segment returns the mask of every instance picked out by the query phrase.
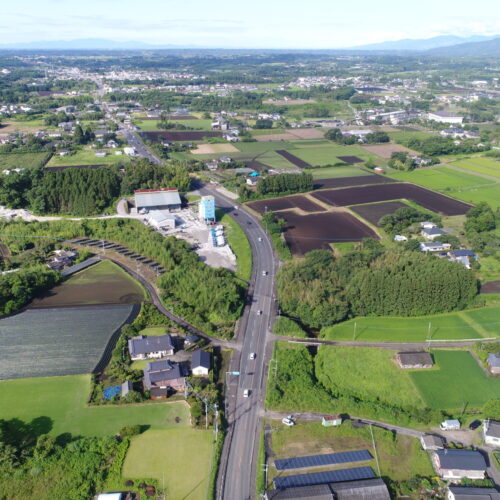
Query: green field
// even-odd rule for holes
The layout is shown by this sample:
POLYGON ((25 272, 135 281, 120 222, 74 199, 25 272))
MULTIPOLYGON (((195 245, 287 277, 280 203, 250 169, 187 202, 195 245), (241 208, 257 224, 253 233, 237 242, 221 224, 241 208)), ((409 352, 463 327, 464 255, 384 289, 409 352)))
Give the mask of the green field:
POLYGON ((176 429, 158 430, 148 431, 141 435, 133 438, 123 466, 122 476, 129 478, 137 478, 150 477, 158 480, 160 486, 164 481, 167 498, 174 500, 206 500, 207 494, 209 473, 212 465, 211 461, 213 453, 213 431, 196 430, 186 427, 176 429))
POLYGON ((332 143, 324 146, 304 146, 293 150, 292 153, 296 156, 312 165, 321 165, 334 164, 342 161, 338 159, 338 156, 356 156, 365 161, 371 158, 375 161, 380 160, 380 159, 364 150, 360 147, 355 145, 349 146, 340 145, 332 143))
POLYGON ((22 168, 27 169, 36 168, 45 164, 51 154, 44 152, 38 153, 4 153, 0 154, 0 171, 6 169, 22 168))
MULTIPOLYGON (((212 120, 206 119, 190 119, 186 120, 172 119, 168 121, 171 123, 180 123, 194 130, 198 130, 211 131, 211 126, 212 120)), ((146 132, 153 131, 177 131, 174 129, 170 129, 170 130, 158 128, 158 123, 160 123, 160 120, 142 120, 139 118, 133 120, 133 123, 138 126, 141 130, 146 132)))
POLYGON ((495 337, 500 323, 500 307, 492 307, 474 310, 419 317, 360 317, 329 327, 324 327, 321 331, 321 337, 329 340, 342 341, 379 342, 424 342, 430 339, 434 341, 441 340, 447 340, 480 339, 486 337, 495 337))
POLYGON ((306 172, 312 174, 314 179, 321 179, 340 178, 344 177, 365 176, 372 175, 367 171, 355 166, 339 166, 337 167, 327 167, 321 168, 307 169, 306 172))
POLYGON ((470 353, 463 351, 454 351, 434 350, 433 354, 437 369, 422 371, 413 371, 409 374, 429 408, 440 409, 460 409, 470 407, 480 407, 490 399, 500 398, 500 380, 486 376, 470 353))
POLYGON ((119 155, 115 155, 116 150, 110 149, 111 150, 102 149, 107 151, 108 153, 106 157, 95 157, 95 150, 81 150, 70 156, 53 156, 46 166, 51 167, 85 165, 112 165, 130 161, 129 157, 125 154, 119 155))
POLYGON ((345 347, 321 346, 315 359, 316 373, 319 381, 334 394, 339 392, 353 395, 361 399, 378 400, 388 400, 400 406, 422 406, 423 402, 419 394, 409 378, 393 361, 395 357, 396 351, 358 347, 345 347))
POLYGON ((500 179, 500 161, 494 158, 490 157, 472 157, 470 158, 464 159, 451 163, 452 165, 475 172, 481 174, 492 176, 500 179))
POLYGON ((455 192, 464 189, 470 189, 476 187, 480 187, 494 184, 494 181, 489 180, 475 175, 462 172, 445 167, 439 167, 435 168, 417 169, 410 172, 391 172, 391 177, 404 182, 412 182, 428 188, 446 192, 455 192))
POLYGON ((232 219, 229 215, 225 214, 220 219, 220 211, 217 216, 222 224, 226 227, 226 234, 228 242, 232 250, 236 257, 237 265, 236 275, 242 279, 247 281, 250 280, 252 272, 252 251, 248 240, 244 232, 238 223, 232 219))
POLYGON ((426 139, 435 135, 430 133, 416 130, 412 131, 387 132, 393 142, 400 144, 404 144, 407 141, 411 139, 416 139, 420 140, 422 139, 426 139))
MULTIPOLYGON (((275 458, 287 458, 299 455, 307 455, 367 449, 374 455, 370 428, 354 428, 350 422, 345 422, 339 427, 324 427, 318 422, 313 423, 299 423, 293 427, 287 428, 280 424, 273 423, 271 438, 272 451, 275 458)), ((390 432, 373 426, 373 434, 382 476, 390 477, 394 481, 409 479, 416 475, 427 476, 434 474, 427 453, 423 451, 418 440, 409 436, 398 434, 394 435, 390 432)), ((365 464, 376 470, 376 465, 374 460, 365 464)), ((270 467, 271 478, 276 476, 276 470, 270 467)), ((311 468, 302 472, 315 472, 311 468)))

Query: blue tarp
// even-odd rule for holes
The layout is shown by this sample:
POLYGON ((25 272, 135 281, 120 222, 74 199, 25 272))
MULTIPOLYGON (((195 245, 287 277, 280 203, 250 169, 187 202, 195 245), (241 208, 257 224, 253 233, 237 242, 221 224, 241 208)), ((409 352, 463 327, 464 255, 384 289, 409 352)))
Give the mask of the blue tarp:
POLYGON ((121 395, 121 386, 119 385, 117 386, 112 386, 105 389, 104 388, 103 394, 105 399, 110 401, 113 397, 121 395))

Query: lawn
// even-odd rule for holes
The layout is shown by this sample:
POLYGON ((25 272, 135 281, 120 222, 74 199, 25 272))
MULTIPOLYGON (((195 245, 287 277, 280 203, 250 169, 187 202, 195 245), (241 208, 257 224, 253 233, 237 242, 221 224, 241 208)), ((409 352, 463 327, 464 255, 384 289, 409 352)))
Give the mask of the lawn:
POLYGON ((429 340, 429 332, 431 340, 476 339, 492 336, 486 328, 491 322, 490 316, 498 318, 500 313, 500 307, 494 307, 474 310, 419 317, 360 317, 329 327, 324 327, 321 331, 321 337, 331 340, 339 341, 394 342, 424 342, 429 340))
POLYGON ((423 406, 423 401, 409 377, 407 372, 401 370, 394 362, 396 351, 359 347, 346 347, 320 346, 315 360, 316 374, 320 383, 334 394, 339 393, 347 393, 362 400, 374 401, 379 400, 393 403, 399 406, 423 406))
MULTIPOLYGON (((370 431, 369 427, 361 428, 354 428, 349 422, 345 422, 339 427, 324 427, 319 423, 299 423, 293 427, 287 428, 280 424, 273 425, 272 440, 272 450, 276 458, 287 458, 315 454, 321 454, 365 449, 374 455, 370 431)), ((427 476, 434 474, 427 453, 422 450, 418 440, 409 436, 398 434, 394 435, 390 432, 373 426, 373 435, 380 464, 381 476, 387 476, 394 481, 409 479, 416 475, 427 476)), ((375 460, 366 463, 377 471, 375 460)), ((276 476, 275 470, 272 466, 269 471, 276 476)), ((313 470, 304 469, 304 472, 313 472, 313 470)))
POLYGON ((500 261, 494 255, 486 257, 480 257, 480 269, 479 274, 483 281, 500 280, 500 261))
POLYGON ((85 165, 111 165, 131 161, 127 155, 116 155, 114 149, 106 150, 109 153, 104 157, 95 157, 95 150, 89 150, 83 149, 76 152, 75 154, 67 156, 53 156, 46 167, 74 166, 85 165))
POLYGON ((219 210, 217 217, 226 229, 226 235, 231 248, 236 257, 237 265, 236 275, 240 278, 247 281, 250 280, 252 272, 252 251, 248 240, 244 232, 237 222, 232 219, 229 215, 225 214, 220 218, 221 214, 219 210))
POLYGON ((140 303, 145 297, 145 291, 140 284, 121 268, 109 260, 105 260, 73 275, 66 281, 52 289, 43 297, 34 301, 31 307, 59 307, 106 304, 125 304, 140 303))
POLYGON ((36 168, 44 165, 51 155, 51 153, 41 152, 39 153, 4 153, 0 154, 0 171, 6 169, 22 168, 27 169, 36 168))
MULTIPOLYGON (((200 130, 211 131, 211 126, 212 120, 206 119, 196 119, 180 120, 176 118, 173 118, 168 121, 171 123, 180 123, 194 130, 200 130)), ((145 132, 166 130, 167 129, 162 129, 157 126, 160 120, 148 120, 134 119, 133 121, 141 130, 145 132)), ((173 131, 176 129, 170 129, 173 131)))
POLYGON ((500 161, 494 158, 488 157, 482 156, 484 157, 474 157, 463 159, 450 164, 464 169, 481 174, 492 176, 500 179, 500 161))
POLYGON ((488 203, 494 210, 500 207, 500 184, 494 184, 494 185, 470 189, 457 192, 453 192, 452 197, 474 204, 484 201, 488 203))
POLYGON ((338 178, 347 177, 362 176, 371 175, 367 171, 355 166, 338 166, 336 167, 329 167, 309 169, 305 172, 312 174, 314 179, 323 179, 338 178))
POLYGON ((212 465, 213 445, 213 431, 195 430, 184 426, 177 429, 155 430, 150 430, 139 436, 133 438, 125 460, 122 473, 124 477, 133 478, 151 477, 158 480, 160 486, 164 483, 168 499, 174 500, 206 500, 209 476, 212 465))
POLYGON ((436 350, 432 352, 438 368, 427 371, 412 371, 410 375, 425 401, 430 408, 439 409, 461 410, 481 407, 488 399, 500 398, 500 380, 486 376, 470 353, 465 351, 454 351, 436 350))
POLYGON ((393 142, 400 144, 405 144, 408 140, 412 139, 416 139, 420 140, 422 139, 426 139, 433 136, 435 134, 429 134, 431 133, 415 130, 411 131, 407 131, 389 132, 388 134, 393 142))
POLYGON ((321 165, 334 164, 342 161, 338 159, 338 156, 356 156, 365 161, 372 157, 375 162, 380 159, 355 145, 349 146, 334 144, 329 144, 324 146, 308 146, 298 147, 293 150, 293 154, 299 158, 313 165, 321 165))

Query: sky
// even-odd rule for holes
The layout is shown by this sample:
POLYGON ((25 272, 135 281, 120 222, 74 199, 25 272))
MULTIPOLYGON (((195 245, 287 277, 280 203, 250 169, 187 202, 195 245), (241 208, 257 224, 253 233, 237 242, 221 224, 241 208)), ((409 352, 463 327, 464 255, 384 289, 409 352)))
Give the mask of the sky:
POLYGON ((171 45, 228 48, 339 48, 406 38, 423 38, 451 34, 465 37, 476 34, 487 35, 500 34, 500 2, 495 0, 402 0, 267 0, 24 0, 0 0, 0 44, 39 41, 99 38, 120 41, 138 41, 158 45, 171 45))

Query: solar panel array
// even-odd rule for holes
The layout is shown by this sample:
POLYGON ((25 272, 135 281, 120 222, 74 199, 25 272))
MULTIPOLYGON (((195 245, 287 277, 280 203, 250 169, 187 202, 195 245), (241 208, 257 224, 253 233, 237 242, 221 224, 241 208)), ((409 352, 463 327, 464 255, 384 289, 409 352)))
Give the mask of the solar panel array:
POLYGON ((342 452, 327 454, 292 458, 275 460, 275 466, 277 470, 283 470, 309 467, 313 467, 330 465, 354 462, 371 460, 372 457, 368 450, 360 450, 358 451, 342 452))
POLYGON ((320 484, 375 478, 375 475, 371 467, 361 467, 359 468, 345 469, 330 471, 307 474, 303 474, 291 476, 277 477, 274 480, 274 485, 276 489, 281 489, 293 487, 310 486, 320 484))

